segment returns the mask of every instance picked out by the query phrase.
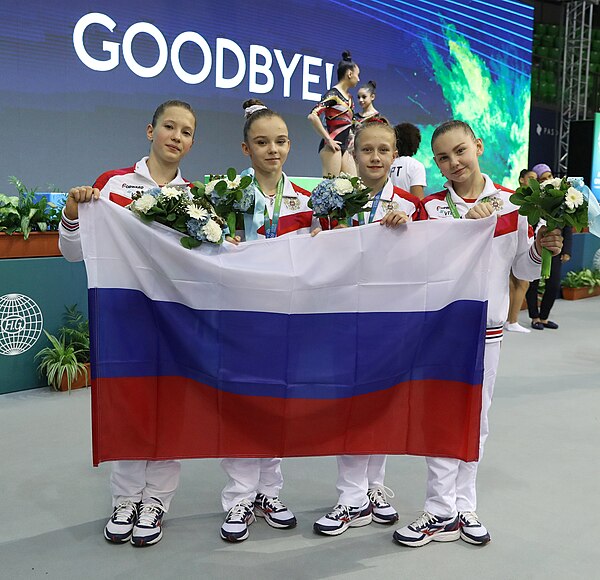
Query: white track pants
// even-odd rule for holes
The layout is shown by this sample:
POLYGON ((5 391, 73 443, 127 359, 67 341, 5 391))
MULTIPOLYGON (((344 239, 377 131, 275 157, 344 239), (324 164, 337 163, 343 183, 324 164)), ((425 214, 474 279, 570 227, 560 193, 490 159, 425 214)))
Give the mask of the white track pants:
POLYGON ((221 461, 222 467, 228 476, 228 481, 223 490, 221 496, 223 509, 227 511, 243 500, 247 499, 254 501, 257 493, 261 493, 270 497, 278 497, 283 485, 283 478, 281 470, 281 458, 226 458, 221 461))
POLYGON ((339 496, 338 503, 344 505, 356 507, 362 506, 366 501, 366 493, 370 488, 383 486, 385 473, 386 455, 344 455, 337 457, 338 469, 338 476, 336 486, 339 496))
MULTIPOLYGON (((447 458, 427 458, 427 494, 424 510, 441 517, 453 517, 459 512, 476 510, 476 476, 479 462, 465 462, 460 460, 447 458)), ((501 342, 486 344, 484 358, 484 375, 482 391, 482 403, 480 427, 479 461, 482 459, 484 446, 489 432, 488 419, 488 413, 492 400, 500 353, 501 342)))
POLYGON ((133 461, 116 461, 111 464, 112 469, 110 479, 113 507, 122 501, 129 499, 136 502, 149 500, 154 497, 160 499, 166 511, 168 511, 170 503, 179 484, 181 466, 179 461, 145 461, 135 460, 133 461))

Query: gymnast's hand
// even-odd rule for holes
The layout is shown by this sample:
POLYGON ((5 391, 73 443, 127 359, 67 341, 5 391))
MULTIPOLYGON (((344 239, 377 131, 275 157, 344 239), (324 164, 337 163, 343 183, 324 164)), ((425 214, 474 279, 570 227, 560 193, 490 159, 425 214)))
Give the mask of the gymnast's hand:
POLYGON ((494 207, 488 202, 484 202, 475 205, 466 213, 465 218, 468 219, 479 219, 491 216, 495 212, 494 207))
POLYGON ((241 241, 241 237, 237 235, 233 237, 229 235, 228 234, 225 238, 225 242, 226 241, 233 244, 237 246, 241 241))
POLYGON ((98 188, 94 188, 90 186, 78 186, 80 187, 75 187, 69 190, 64 210, 65 216, 69 219, 74 220, 78 219, 78 203, 87 203, 93 200, 99 199, 100 195, 100 191, 98 188))
POLYGON ((402 211, 390 211, 384 216, 380 222, 380 225, 388 227, 397 227, 408 222, 409 219, 406 213, 402 211))

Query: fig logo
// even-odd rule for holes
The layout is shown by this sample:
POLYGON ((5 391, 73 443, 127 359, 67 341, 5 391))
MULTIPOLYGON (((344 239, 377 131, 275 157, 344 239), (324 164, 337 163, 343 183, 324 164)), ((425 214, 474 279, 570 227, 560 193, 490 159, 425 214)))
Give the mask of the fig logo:
POLYGON ((13 356, 22 354, 35 345, 43 329, 43 317, 42 312, 37 303, 27 296, 17 293, 0 296, 0 355, 13 356))

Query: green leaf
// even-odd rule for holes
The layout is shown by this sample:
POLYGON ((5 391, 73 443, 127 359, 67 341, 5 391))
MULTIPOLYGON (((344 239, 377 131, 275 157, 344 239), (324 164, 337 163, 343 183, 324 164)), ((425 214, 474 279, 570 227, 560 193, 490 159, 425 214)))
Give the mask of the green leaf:
POLYGON ((227 185, 226 181, 222 180, 221 180, 216 183, 214 188, 216 192, 220 195, 224 193, 227 189, 227 185))
POLYGON ((532 207, 527 217, 530 224, 530 225, 534 225, 538 223, 540 218, 540 212, 538 208, 536 207, 532 207))
POLYGON ((226 174, 229 181, 234 181, 237 175, 237 174, 236 170, 232 167, 231 167, 227 170, 226 174))
POLYGON ((240 183, 240 189, 244 189, 250 185, 252 181, 252 177, 248 175, 246 175, 242 177, 240 183))
POLYGON ((187 249, 191 249, 200 246, 202 242, 192 237, 188 236, 185 236, 180 239, 180 242, 183 247, 187 249))
POLYGON ((38 230, 41 232, 45 232, 47 229, 47 223, 45 222, 38 222, 37 225, 38 230))

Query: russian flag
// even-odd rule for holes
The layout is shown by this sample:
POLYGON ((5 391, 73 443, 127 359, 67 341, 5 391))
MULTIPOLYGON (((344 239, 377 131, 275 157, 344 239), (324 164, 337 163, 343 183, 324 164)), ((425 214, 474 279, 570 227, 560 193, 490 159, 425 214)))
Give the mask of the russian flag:
POLYGON ((129 211, 102 199, 80 209, 82 245, 87 269, 92 350, 92 420, 94 465, 107 460, 219 457, 266 457, 350 454, 407 454, 456 457, 468 461, 477 460, 489 261, 495 220, 444 220, 411 223, 393 230, 376 224, 309 235, 289 235, 277 239, 216 247, 206 244, 192 251, 180 247, 179 234, 159 224, 145 225, 129 211))

